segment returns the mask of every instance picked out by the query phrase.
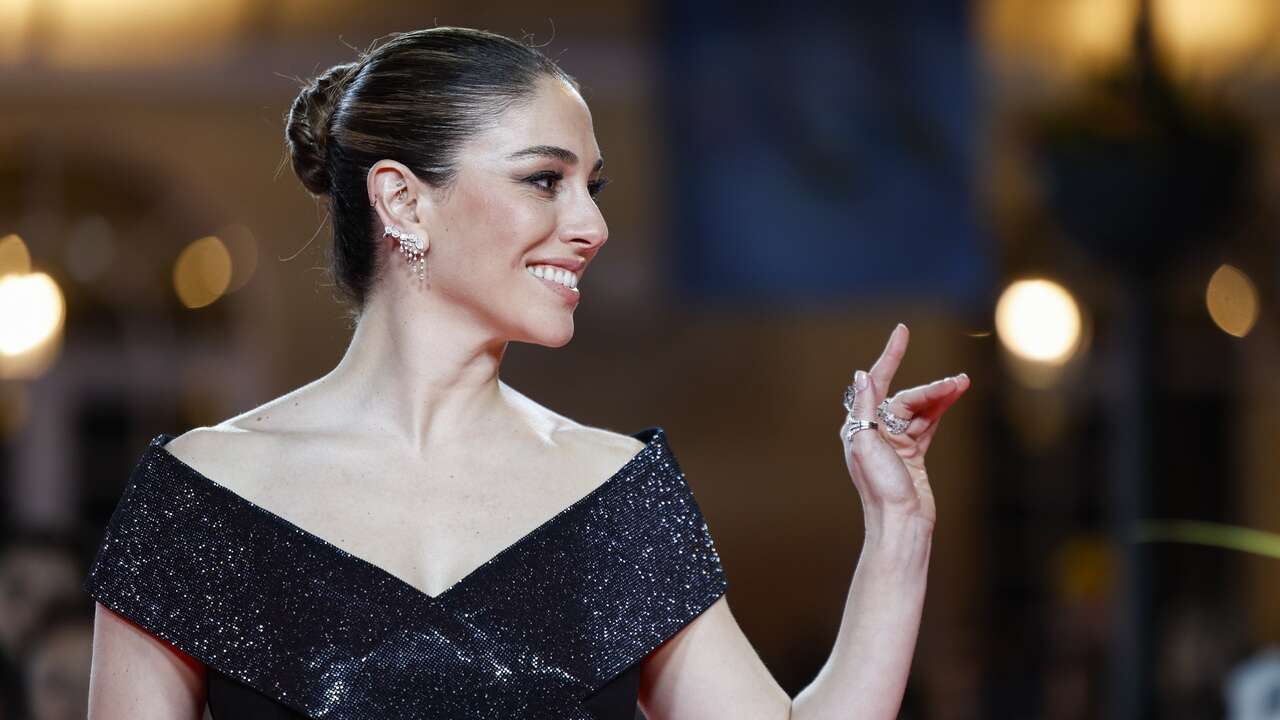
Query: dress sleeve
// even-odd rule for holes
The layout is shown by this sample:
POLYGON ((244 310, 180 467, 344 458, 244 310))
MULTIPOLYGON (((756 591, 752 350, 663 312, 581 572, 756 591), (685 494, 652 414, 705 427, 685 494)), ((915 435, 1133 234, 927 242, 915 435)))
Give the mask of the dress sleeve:
POLYGON ((641 471, 642 481, 634 496, 627 499, 627 504, 634 512, 634 531, 625 533, 630 556, 638 573, 637 589, 649 600, 642 607, 661 615, 663 607, 666 614, 655 625, 661 636, 659 644, 692 621, 727 591, 728 583, 709 526, 663 429, 659 428, 657 452, 641 471))
POLYGON ((152 440, 131 472, 103 534, 98 549, 83 584, 84 591, 97 602, 146 629, 149 633, 213 667, 235 655, 225 651, 234 644, 254 645, 249 633, 240 631, 241 610, 259 600, 254 588, 256 553, 244 526, 220 499, 214 487, 196 483, 162 447, 171 436, 161 434, 152 440))
POLYGON ((686 476, 669 443, 665 430, 657 428, 657 448, 636 470, 636 482, 616 500, 619 508, 615 542, 630 579, 631 602, 627 606, 633 623, 648 627, 639 646, 646 654, 697 617, 727 591, 728 583, 711 532, 686 476))
POLYGON ((166 598, 184 590, 182 578, 172 556, 172 525, 183 520, 178 514, 178 508, 161 501, 158 486, 161 481, 154 460, 154 448, 161 438, 157 437, 145 451, 132 470, 105 529, 82 589, 94 600, 137 623, 171 643, 177 639, 165 633, 165 624, 158 619, 168 612, 166 598))
POLYGON ((727 591, 728 583, 708 525, 661 426, 645 433, 650 445, 596 496, 572 510, 559 531, 536 542, 525 543, 501 577, 485 583, 481 616, 490 612, 507 617, 520 617, 523 632, 542 638, 540 652, 547 663, 567 670, 581 682, 579 699, 594 692, 644 658, 706 610, 727 591))
POLYGON ((373 651, 373 633, 389 604, 404 602, 391 579, 337 554, 201 476, 162 448, 170 436, 162 434, 152 441, 132 471, 107 526, 82 588, 96 601, 210 667, 309 717, 346 719, 387 717, 376 693, 347 692, 355 674, 347 660, 373 651))

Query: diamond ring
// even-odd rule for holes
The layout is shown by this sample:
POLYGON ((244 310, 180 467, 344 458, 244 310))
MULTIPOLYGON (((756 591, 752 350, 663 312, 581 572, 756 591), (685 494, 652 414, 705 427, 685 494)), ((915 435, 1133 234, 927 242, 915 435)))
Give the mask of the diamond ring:
POLYGON ((851 440, 853 435, 862 430, 875 428, 879 425, 876 421, 868 420, 856 420, 850 419, 848 422, 848 427, 845 432, 845 438, 851 440))
POLYGON ((890 404, 890 399, 886 398, 876 409, 876 416, 885 424, 887 432, 891 434, 902 434, 910 423, 910 419, 904 419, 894 414, 889 410, 890 404))

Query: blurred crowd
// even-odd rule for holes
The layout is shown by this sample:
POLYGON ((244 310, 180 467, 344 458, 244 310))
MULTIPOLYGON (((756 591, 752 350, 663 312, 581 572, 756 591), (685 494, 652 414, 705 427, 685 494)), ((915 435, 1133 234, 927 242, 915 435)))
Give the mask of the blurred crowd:
POLYGON ((49 533, 25 532, 10 534, 0 546, 0 720, 82 720, 86 717, 92 641, 93 601, 80 589, 84 571, 83 551, 75 541, 49 533))

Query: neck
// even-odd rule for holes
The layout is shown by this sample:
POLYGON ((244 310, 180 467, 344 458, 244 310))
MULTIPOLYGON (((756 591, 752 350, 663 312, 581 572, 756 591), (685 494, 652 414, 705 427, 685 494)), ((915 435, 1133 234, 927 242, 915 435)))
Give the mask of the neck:
POLYGON ((345 419, 365 432, 375 432, 394 442, 402 442, 413 452, 424 452, 428 446, 497 428, 511 413, 498 372, 507 343, 485 331, 485 325, 442 303, 397 301, 393 298, 376 294, 369 297, 342 361, 319 381, 339 399, 345 419))

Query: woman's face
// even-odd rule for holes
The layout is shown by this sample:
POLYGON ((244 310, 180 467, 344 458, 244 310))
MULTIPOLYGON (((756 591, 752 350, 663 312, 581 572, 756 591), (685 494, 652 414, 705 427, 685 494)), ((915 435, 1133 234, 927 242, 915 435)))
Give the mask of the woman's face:
POLYGON ((435 195, 426 218, 419 218, 427 230, 430 244, 426 259, 431 291, 470 310, 478 321, 490 327, 502 339, 558 347, 567 343, 573 335, 573 312, 580 299, 588 302, 589 290, 573 290, 555 281, 547 264, 560 263, 576 277, 568 280, 574 286, 608 237, 608 229, 594 196, 603 185, 601 154, 595 139, 590 112, 580 95, 561 80, 543 77, 531 101, 508 109, 495 126, 475 136, 460 149, 456 182, 448 191, 435 195), (539 278, 530 272, 535 267, 547 277, 539 278))

